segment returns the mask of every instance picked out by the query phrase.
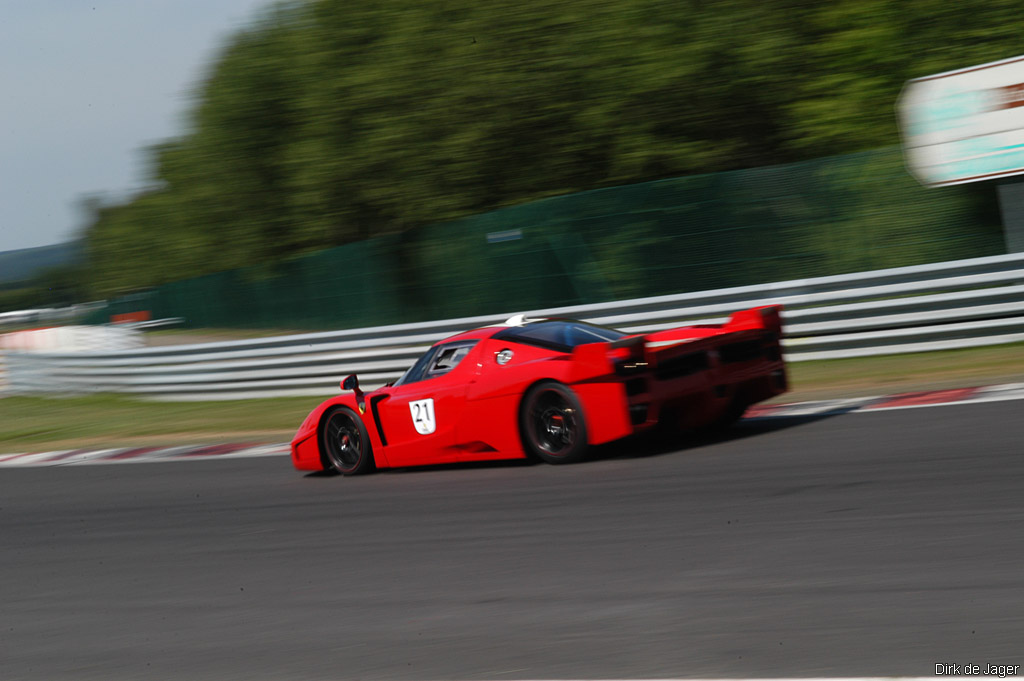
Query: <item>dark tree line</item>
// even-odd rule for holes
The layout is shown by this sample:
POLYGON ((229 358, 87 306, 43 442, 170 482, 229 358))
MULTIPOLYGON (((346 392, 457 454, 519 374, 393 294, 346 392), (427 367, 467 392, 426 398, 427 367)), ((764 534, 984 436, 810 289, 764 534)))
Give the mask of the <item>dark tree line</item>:
POLYGON ((621 0, 517 1, 321 0, 277 4, 230 40, 197 89, 186 135, 149 149, 151 187, 125 203, 95 205, 86 233, 89 294, 103 296, 229 268, 257 264, 554 195, 675 176, 761 166, 859 151, 899 143, 893 106, 907 78, 1012 56, 1024 51, 1018 32, 1020 4, 1006 0, 839 0, 823 3, 789 0, 621 0))

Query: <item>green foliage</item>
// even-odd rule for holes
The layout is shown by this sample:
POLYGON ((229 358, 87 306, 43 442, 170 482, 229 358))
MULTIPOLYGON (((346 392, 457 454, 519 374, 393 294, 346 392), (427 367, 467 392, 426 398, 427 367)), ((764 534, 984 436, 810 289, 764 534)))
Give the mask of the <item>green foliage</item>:
MULTIPOLYGON (((665 178, 755 167, 867 150, 899 143, 893 107, 905 79, 1009 56, 1021 51, 1015 30, 1018 7, 1011 1, 847 0, 818 4, 792 0, 571 0, 555 3, 538 0, 426 3, 415 0, 299 0, 275 6, 231 39, 197 92, 188 134, 150 150, 152 188, 124 205, 99 206, 87 232, 91 288, 101 296, 237 267, 255 265, 373 237, 396 237, 422 227, 556 195, 665 178)), ((605 246, 598 244, 591 254, 601 268, 631 268, 637 256, 605 246)), ((636 226, 637 243, 648 243, 645 228, 636 226)), ((400 249, 392 259, 413 257, 400 249)))
POLYGON ((0 284, 0 312, 53 307, 65 307, 88 299, 88 293, 85 282, 85 268, 80 264, 68 263, 35 270, 33 276, 25 281, 13 283, 0 284))
POLYGON ((40 301, 41 291, 21 285, 12 285, 8 284, 0 287, 0 312, 30 309, 38 308, 43 306, 40 301))
POLYGON ((157 317, 181 317, 191 327, 345 328, 540 309, 568 305, 764 283, 1002 253, 1000 230, 980 224, 969 187, 952 187, 937 194, 916 184, 903 170, 899 148, 891 147, 869 152, 782 165, 668 179, 553 197, 400 233, 373 238, 266 265, 216 273, 165 284, 146 294, 119 299, 102 316, 147 308, 157 317))

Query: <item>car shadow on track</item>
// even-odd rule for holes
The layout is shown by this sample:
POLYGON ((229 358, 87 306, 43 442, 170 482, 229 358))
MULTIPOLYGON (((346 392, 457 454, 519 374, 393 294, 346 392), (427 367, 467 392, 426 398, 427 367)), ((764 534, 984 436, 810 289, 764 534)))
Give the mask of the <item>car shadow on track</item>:
MULTIPOLYGON (((389 468, 376 471, 370 475, 380 474, 395 475, 406 473, 414 474, 435 471, 496 469, 501 468, 520 468, 541 465, 537 461, 522 459, 505 459, 501 460, 466 462, 460 462, 404 467, 389 468)), ((326 478, 343 477, 339 473, 332 471, 319 471, 306 474, 304 478, 326 478)))
POLYGON ((721 429, 673 433, 657 430, 593 448, 588 454, 587 461, 638 458, 664 455, 715 444, 741 440, 825 420, 854 411, 858 406, 849 406, 814 414, 769 416, 743 419, 730 427, 721 429))
MULTIPOLYGON (((745 439, 825 420, 855 410, 858 406, 849 406, 815 414, 786 416, 786 415, 746 418, 728 428, 711 431, 668 433, 657 430, 591 448, 582 464, 609 460, 643 458, 673 454, 700 447, 745 439)), ((392 474, 471 469, 518 468, 540 465, 536 460, 506 459, 493 461, 461 462, 402 468, 388 469, 382 472, 392 474)), ((332 478, 341 476, 333 471, 307 473, 306 478, 332 478)))

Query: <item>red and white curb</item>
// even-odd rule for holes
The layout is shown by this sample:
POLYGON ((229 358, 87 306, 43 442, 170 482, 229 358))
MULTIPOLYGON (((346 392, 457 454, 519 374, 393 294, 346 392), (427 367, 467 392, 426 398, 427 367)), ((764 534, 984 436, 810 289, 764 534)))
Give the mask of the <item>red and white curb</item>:
MULTIPOLYGON (((746 412, 745 419, 761 419, 834 415, 859 412, 867 412, 1024 399, 1024 383, 915 392, 883 396, 816 401, 777 405, 756 405, 746 412)), ((288 455, 291 449, 287 443, 267 444, 228 444, 167 447, 143 447, 94 450, 80 449, 34 453, 0 454, 0 467, 29 467, 134 463, 162 461, 187 461, 288 455)))
POLYGON ((0 455, 0 467, 26 467, 138 463, 160 461, 188 461, 235 458, 245 458, 288 455, 290 448, 288 444, 265 444, 235 443, 228 444, 163 447, 143 447, 94 450, 82 449, 32 453, 24 453, 0 455))
POLYGON ((1024 399, 1024 383, 1016 383, 990 386, 913 392, 881 396, 816 401, 777 405, 757 405, 746 411, 745 418, 752 419, 809 416, 880 411, 1014 400, 1024 399))

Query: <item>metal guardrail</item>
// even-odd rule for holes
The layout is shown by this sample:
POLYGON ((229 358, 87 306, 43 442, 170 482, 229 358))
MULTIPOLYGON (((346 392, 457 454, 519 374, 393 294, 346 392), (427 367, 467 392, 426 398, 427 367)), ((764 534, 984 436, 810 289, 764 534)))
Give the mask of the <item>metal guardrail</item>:
MULTIPOLYGON (((701 292, 529 311, 527 317, 563 316, 584 319, 634 332, 644 332, 691 323, 719 323, 736 310, 775 302, 785 306, 783 344, 788 362, 971 347, 1024 341, 1024 254, 1008 255, 701 292)), ((336 394, 340 377, 357 372, 363 384, 371 389, 397 378, 432 343, 463 330, 502 321, 518 311, 500 314, 418 323, 227 342, 145 348, 127 351, 74 354, 7 353, 7 391, 12 394, 118 392, 165 400, 200 400, 336 394)))
POLYGON ((66 322, 83 317, 94 310, 101 308, 106 304, 103 300, 60 308, 49 308, 27 309, 4 312, 0 312, 0 329, 38 324, 45 324, 57 322, 66 322))

